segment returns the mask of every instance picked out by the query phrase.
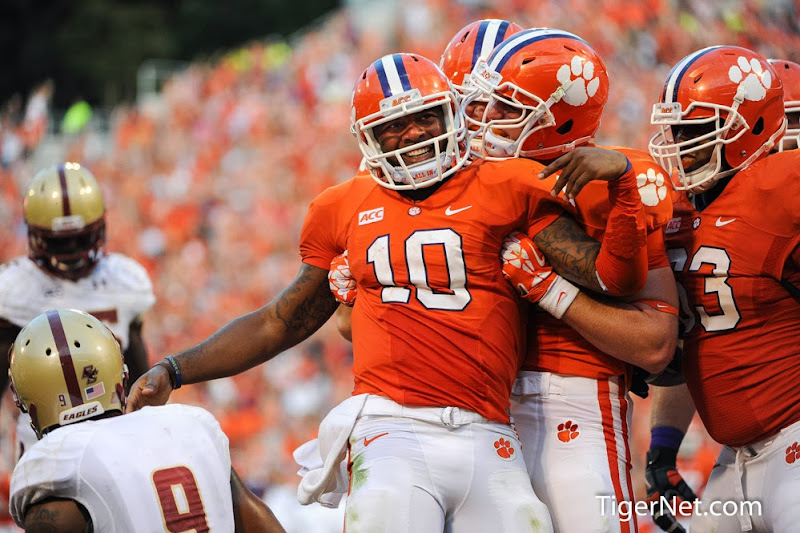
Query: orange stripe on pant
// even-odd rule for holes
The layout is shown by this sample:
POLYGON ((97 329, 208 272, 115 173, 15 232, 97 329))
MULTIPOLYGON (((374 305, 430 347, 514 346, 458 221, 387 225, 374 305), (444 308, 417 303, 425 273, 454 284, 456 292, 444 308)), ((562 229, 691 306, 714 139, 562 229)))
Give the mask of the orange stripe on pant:
MULTIPOLYGON (((620 405, 620 415, 625 452, 626 478, 628 490, 628 494, 631 504, 635 504, 631 474, 631 453, 629 445, 629 431, 627 419, 628 413, 628 404, 627 391, 624 380, 620 379, 619 382, 618 393, 620 405)), ((638 531, 638 525, 636 512, 632 512, 633 532, 638 531)))
MULTIPOLYGON (((629 475, 625 481, 627 485, 627 491, 623 491, 622 482, 620 476, 619 457, 615 433, 613 409, 608 379, 597 379, 598 391, 598 403, 600 407, 610 473, 614 489, 617 504, 626 499, 626 493, 631 494, 629 475)), ((634 533, 636 529, 635 520, 633 531, 630 520, 624 520, 620 515, 620 533, 634 533)), ((626 455, 630 454, 627 443, 627 424, 623 424, 623 436, 625 440, 626 455)))

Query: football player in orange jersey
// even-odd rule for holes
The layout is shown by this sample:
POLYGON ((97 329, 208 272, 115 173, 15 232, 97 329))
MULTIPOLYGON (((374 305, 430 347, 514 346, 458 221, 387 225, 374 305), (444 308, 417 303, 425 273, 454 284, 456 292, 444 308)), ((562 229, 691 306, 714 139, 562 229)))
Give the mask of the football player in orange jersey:
MULTIPOLYGON (((575 202, 578 220, 590 235, 605 242, 611 236, 604 232, 612 216, 608 197, 615 194, 613 181, 588 181, 597 176, 586 171, 587 162, 601 160, 610 167, 627 158, 647 215, 648 279, 643 289, 624 302, 601 303, 572 287, 577 296, 568 308, 558 309, 540 302, 528 323, 528 353, 514 387, 512 414, 523 445, 523 452, 534 489, 550 510, 556 531, 636 531, 636 517, 630 512, 633 499, 629 429, 632 407, 628 394, 635 365, 656 373, 665 366, 674 353, 677 336, 677 292, 664 247, 662 227, 669 219, 672 210, 664 171, 646 153, 627 148, 602 149, 592 145, 608 95, 608 78, 602 60, 590 45, 576 35, 556 29, 536 28, 516 34, 499 45, 472 73, 472 82, 490 96, 480 127, 484 133, 478 156, 492 161, 523 156, 549 165, 542 173, 543 183, 556 194, 561 191, 575 202), (627 502, 628 513, 611 506, 627 502)), ((511 239, 506 247, 504 273, 525 294, 533 276, 541 274, 516 268, 515 257, 532 243, 523 237, 511 239)))
MULTIPOLYGON (((796 532, 800 514, 795 495, 800 485, 800 395, 795 378, 800 367, 797 338, 800 333, 800 174, 800 154, 797 150, 769 153, 780 143, 786 124, 782 78, 762 55, 736 46, 716 46, 696 51, 678 62, 668 75, 660 100, 653 108, 651 123, 661 128, 650 142, 650 151, 677 176, 675 211, 666 231, 669 257, 680 286, 683 345, 682 368, 687 385, 668 388, 655 387, 651 419, 652 436, 646 473, 649 494, 654 498, 678 496, 688 501, 696 498, 676 470, 676 454, 694 412, 693 404, 712 438, 724 445, 691 523, 691 532, 796 532)), ((665 507, 658 509, 657 523, 667 531, 684 531, 665 507)))
MULTIPOLYGON (((441 69, 451 82, 458 95, 462 97, 471 92, 472 88, 469 81, 469 76, 478 59, 487 56, 495 46, 510 36, 522 30, 520 26, 510 21, 498 19, 482 19, 466 25, 455 34, 446 47, 441 57, 439 65, 441 69)), ((336 311, 337 328, 344 338, 351 341, 352 337, 350 315, 352 305, 356 294, 354 281, 349 274, 349 268, 346 257, 337 257, 331 270, 336 276, 331 278, 332 289, 336 298, 343 303, 336 311), (347 269, 348 274, 343 276, 338 268, 347 269)), ((487 99, 483 98, 475 98, 464 110, 466 114, 476 118, 482 116, 487 99)), ((473 135, 471 143, 480 143, 480 135, 473 135)), ((473 125, 473 129, 477 130, 477 126, 473 125)))
MULTIPOLYGON (((319 440, 323 466, 305 475, 297 493, 306 504, 324 497, 335 483, 338 462, 349 453, 349 487, 345 523, 347 531, 429 532, 552 531, 549 514, 532 490, 508 413, 509 398, 523 346, 520 307, 513 289, 504 281, 498 258, 504 237, 516 227, 525 230, 571 278, 600 292, 622 288, 639 289, 646 275, 645 226, 640 202, 630 202, 630 192, 621 190, 615 208, 626 222, 608 229, 623 241, 641 243, 641 249, 625 255, 588 237, 564 210, 570 207, 530 178, 544 167, 529 160, 473 163, 461 170, 467 156, 465 120, 452 86, 436 64, 416 54, 390 54, 375 61, 358 78, 352 98, 352 126, 370 172, 323 191, 311 204, 301 234, 300 250, 303 263, 295 280, 275 299, 258 310, 238 318, 205 341, 159 363, 133 385, 128 408, 165 403, 174 387, 243 372, 307 338, 330 318, 337 305, 327 286, 331 259, 348 249, 350 268, 360 294, 352 314, 355 392, 322 422, 319 440)), ((540 282, 543 298, 554 285, 555 277, 540 282)), ((638 200, 634 182, 622 181, 638 200)))

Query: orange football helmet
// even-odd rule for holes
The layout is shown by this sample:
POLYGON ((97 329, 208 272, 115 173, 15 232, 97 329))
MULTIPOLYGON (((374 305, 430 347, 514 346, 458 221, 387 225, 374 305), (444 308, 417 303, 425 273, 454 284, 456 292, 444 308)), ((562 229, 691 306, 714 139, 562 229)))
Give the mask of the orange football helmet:
POLYGON ((353 92, 351 104, 351 130, 357 137, 364 159, 364 164, 374 179, 382 186, 396 190, 407 190, 428 187, 456 172, 465 163, 468 153, 466 146, 466 128, 456 94, 448 79, 436 65, 425 57, 415 54, 398 53, 384 56, 373 63, 360 75, 353 92), (374 128, 390 121, 436 107, 442 107, 444 122, 444 134, 384 153, 374 133, 374 128), (405 164, 402 156, 414 150, 434 148, 431 159, 410 165, 405 164))
MULTIPOLYGON (((497 101, 520 111, 517 118, 488 121, 486 112, 480 124, 484 136, 480 156, 489 159, 502 159, 519 156, 543 160, 555 158, 577 146, 589 142, 598 129, 603 109, 608 99, 609 84, 606 68, 601 58, 587 42, 572 33, 552 28, 534 28, 514 34, 495 48, 487 60, 478 62, 471 75, 471 81, 490 97, 490 107, 497 101), (522 129, 516 140, 512 140, 502 133, 508 129, 522 129)), ((464 99, 463 107, 467 106, 478 93, 474 92, 464 99)))
MULTIPOLYGON (((447 46, 440 60, 440 67, 451 82, 459 95, 463 98, 475 89, 470 82, 470 75, 479 58, 487 58, 495 46, 512 35, 523 30, 520 26, 505 20, 493 19, 484 19, 469 24, 458 31, 447 46)), ((464 114, 474 119, 468 126, 472 123, 471 129, 478 130, 478 126, 473 124, 481 118, 489 99, 480 91, 471 101, 469 106, 464 107, 464 114)), ((471 135, 470 145, 472 152, 480 152, 482 135, 471 135)))
POLYGON ((786 133, 779 143, 779 151, 795 149, 800 145, 800 64, 788 60, 772 59, 767 60, 772 65, 782 82, 784 91, 784 108, 788 123, 786 133))
POLYGON ((685 57, 673 67, 667 78, 659 103, 654 105, 650 122, 661 129, 651 140, 649 146, 651 154, 666 170, 677 172, 676 188, 696 194, 709 189, 716 181, 748 166, 768 153, 784 133, 786 125, 783 103, 783 89, 780 79, 765 58, 750 50, 734 46, 714 46, 697 51, 685 57), (698 168, 687 171, 683 166, 682 157, 696 159, 699 152, 712 147, 713 151, 708 161, 698 168), (681 126, 707 126, 710 131, 686 140, 675 140, 681 126))
POLYGON ((506 20, 492 19, 484 19, 468 24, 456 33, 447 46, 440 60, 440 67, 459 93, 464 95, 471 91, 469 76, 479 58, 487 58, 493 49, 503 41, 512 35, 522 31, 522 27, 506 20))

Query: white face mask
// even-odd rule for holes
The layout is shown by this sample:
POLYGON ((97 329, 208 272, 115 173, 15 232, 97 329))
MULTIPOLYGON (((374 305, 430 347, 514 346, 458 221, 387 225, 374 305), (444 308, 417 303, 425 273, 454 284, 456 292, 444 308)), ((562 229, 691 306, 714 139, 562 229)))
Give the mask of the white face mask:
POLYGON ((389 116, 384 116, 379 113, 365 117, 354 124, 354 128, 358 133, 359 145, 364 156, 365 164, 374 180, 382 186, 395 190, 411 190, 430 186, 453 174, 464 165, 469 154, 466 139, 466 127, 460 109, 453 111, 456 104, 453 93, 447 92, 424 97, 402 106, 396 114, 389 116), (374 127, 405 115, 432 108, 440 105, 443 109, 444 133, 416 144, 387 152, 383 152, 374 134, 374 127), (404 164, 402 156, 409 152, 432 147, 434 152, 428 160, 408 165, 404 164))
POLYGON ((482 144, 481 148, 486 159, 493 158, 503 159, 517 157, 519 142, 496 134, 491 129, 487 129, 483 135, 482 144))
POLYGON ((437 157, 435 154, 431 159, 422 162, 407 166, 396 166, 392 167, 392 180, 396 183, 411 185, 415 188, 422 186, 430 186, 429 182, 435 177, 443 174, 452 167, 455 158, 449 154, 440 152, 437 157))

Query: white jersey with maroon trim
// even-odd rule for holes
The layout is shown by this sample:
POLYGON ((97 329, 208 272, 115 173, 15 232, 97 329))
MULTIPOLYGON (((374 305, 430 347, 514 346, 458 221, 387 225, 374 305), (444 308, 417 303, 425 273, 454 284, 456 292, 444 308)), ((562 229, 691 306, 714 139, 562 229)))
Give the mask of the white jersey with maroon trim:
POLYGON ((176 404, 157 407, 146 407, 140 411, 112 418, 78 423, 53 430, 26 452, 17 465, 11 479, 10 512, 19 526, 30 506, 47 498, 72 499, 84 506, 91 517, 94 531, 110 532, 159 531, 234 531, 234 521, 230 484, 231 464, 227 438, 212 415, 201 408, 176 404))
POLYGON ((132 321, 151 308, 155 301, 152 284, 145 269, 138 262, 124 255, 112 253, 102 258, 89 276, 73 281, 55 277, 38 268, 28 257, 19 257, 0 268, 0 317, 21 328, 36 316, 50 309, 71 308, 88 312, 100 320, 112 331, 119 341, 124 353, 129 343, 129 328, 132 321))

